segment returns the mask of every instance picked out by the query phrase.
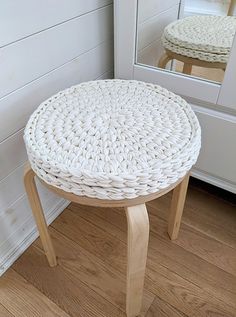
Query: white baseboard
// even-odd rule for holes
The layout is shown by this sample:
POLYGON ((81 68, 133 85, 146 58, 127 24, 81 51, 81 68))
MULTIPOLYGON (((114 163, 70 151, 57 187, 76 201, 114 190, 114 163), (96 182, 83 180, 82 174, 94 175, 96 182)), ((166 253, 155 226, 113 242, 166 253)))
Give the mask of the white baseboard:
POLYGON ((191 176, 206 182, 213 185, 231 192, 236 194, 236 185, 226 181, 220 178, 218 178, 210 174, 195 168, 191 171, 191 176))
MULTIPOLYGON (((1 251, 5 249, 0 247, 0 276, 5 272, 39 236, 33 217, 29 217, 26 222, 22 224, 14 234, 14 235, 9 237, 9 241, 10 239, 13 247, 8 250, 7 253, 1 251), (21 238, 23 230, 25 232, 22 239, 19 239, 19 235, 21 238)), ((48 224, 51 224, 55 219, 69 204, 69 202, 63 199, 59 199, 55 205, 51 209, 46 212, 46 219, 48 224)))

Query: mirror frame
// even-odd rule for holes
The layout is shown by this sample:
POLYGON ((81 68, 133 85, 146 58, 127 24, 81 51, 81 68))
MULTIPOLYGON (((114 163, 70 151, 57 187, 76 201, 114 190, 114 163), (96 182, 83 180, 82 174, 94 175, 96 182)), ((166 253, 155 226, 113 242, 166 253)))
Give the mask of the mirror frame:
POLYGON ((167 70, 163 70, 150 66, 141 65, 136 63, 136 49, 137 27, 137 12, 138 0, 114 0, 114 24, 115 56, 115 78, 141 80, 158 84, 188 99, 195 99, 202 103, 208 103, 230 108, 236 111, 236 89, 233 89, 233 83, 236 83, 236 43, 235 36, 226 69, 224 78, 222 84, 201 79, 173 72, 167 70))

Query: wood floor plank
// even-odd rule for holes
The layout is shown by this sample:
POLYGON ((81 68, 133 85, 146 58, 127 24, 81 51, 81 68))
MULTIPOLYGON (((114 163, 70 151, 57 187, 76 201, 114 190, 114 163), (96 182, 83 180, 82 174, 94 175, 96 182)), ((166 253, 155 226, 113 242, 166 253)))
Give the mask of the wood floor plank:
MULTIPOLYGON (((127 224, 124 210, 117 208, 94 208, 72 204, 68 208, 53 224, 50 230, 58 257, 58 266, 54 268, 49 267, 40 242, 37 240, 21 257, 13 266, 15 271, 9 270, 0 281, 0 317, 56 316, 89 317, 125 317, 125 289, 127 224)), ((235 228, 236 218, 232 205, 215 197, 190 186, 188 193, 179 239, 175 242, 170 241, 167 234, 167 220, 171 194, 166 195, 154 201, 147 204, 151 226, 144 295, 142 317, 236 317, 236 279, 235 272, 236 232, 235 228)))
POLYGON ((72 211, 75 215, 79 215, 79 216, 97 226, 103 230, 105 229, 108 233, 115 237, 123 242, 127 242, 127 222, 124 208, 105 208, 93 207, 76 204, 72 203, 66 208, 72 211), (116 211, 119 210, 119 213, 116 211))
MULTIPOLYGON (((223 81, 224 75, 224 71, 221 69, 211 68, 210 70, 204 67, 194 66, 192 67, 191 76, 202 78, 205 79, 212 81, 215 81, 220 83, 223 81)), ((175 61, 175 71, 178 72, 182 73, 183 69, 183 63, 180 61, 175 61)))
MULTIPOLYGON (((186 221, 183 219, 181 226, 179 235, 177 240, 172 243, 177 244, 192 253, 195 254, 203 259, 227 272, 236 276, 236 236, 234 242, 232 238, 230 243, 225 243, 225 239, 221 240, 223 234, 219 235, 217 232, 227 231, 227 225, 224 229, 222 228, 215 229, 215 233, 209 235, 206 228, 206 232, 204 232, 204 229, 199 230, 200 224, 193 226, 193 224, 188 225, 186 221)), ((150 215, 154 215, 166 220, 168 212, 163 211, 167 206, 167 204, 160 206, 157 209, 157 200, 148 204, 148 210, 150 215)), ((231 230, 229 227, 229 231, 233 231, 234 226, 231 225, 231 230)), ((189 208, 185 209, 183 218, 185 217, 186 211, 189 208)), ((204 214, 204 210, 198 213, 200 214, 204 214)), ((234 221, 232 222, 236 224, 236 216, 234 221)), ((210 223, 210 218, 208 220, 210 223)), ((235 230, 236 233, 236 227, 235 230)))
POLYGON ((178 245, 192 253, 200 257, 210 263, 235 276, 236 278, 236 250, 216 240, 209 237, 202 233, 197 231, 190 227, 183 224, 182 229, 177 240, 174 243, 178 245))
POLYGON ((4 307, 0 304, 0 316, 3 317, 14 317, 14 315, 13 315, 4 307))
POLYGON ((155 297, 155 299, 152 304, 147 313, 145 317, 186 317, 188 316, 182 313, 166 302, 165 302, 158 297, 155 297))
POLYGON ((16 317, 29 317, 36 316, 59 317, 69 317, 69 315, 67 314, 49 299, 29 283, 22 277, 11 269, 10 269, 1 277, 0 284, 0 303, 12 314, 16 317))
POLYGON ((123 242, 122 242, 111 235, 108 235, 104 230, 89 222, 80 217, 68 209, 67 209, 52 223, 52 227, 64 235, 80 245, 83 249, 88 251, 102 260, 108 265, 112 264, 114 268, 124 274, 126 269, 126 247, 123 242))
POLYGON ((203 289, 184 279, 180 276, 166 268, 165 268, 154 261, 149 257, 147 265, 147 275, 145 287, 160 298, 169 303, 178 310, 190 317, 195 315, 199 317, 213 316, 228 317, 235 317, 235 308, 214 297, 203 289))
POLYGON ((218 298, 228 304, 236 307, 235 299, 236 297, 236 279, 226 272, 194 255, 181 248, 173 246, 153 234, 152 233, 150 240, 150 248, 153 249, 149 252, 156 262, 179 275, 194 284, 202 288, 214 297, 218 298))
MULTIPOLYGON (((170 267, 168 268, 164 267, 165 261, 162 256, 164 264, 158 264, 158 257, 151 258, 151 263, 155 263, 155 273, 159 278, 155 284, 157 288, 149 288, 151 292, 155 292, 161 299, 164 293, 163 301, 166 296, 169 302, 174 301, 177 308, 184 313, 190 313, 190 311, 199 311, 199 316, 207 316, 207 312, 203 307, 214 312, 220 316, 226 313, 230 316, 234 316, 232 314, 233 308, 226 305, 219 299, 214 297, 215 287, 222 286, 219 281, 215 284, 217 280, 213 278, 212 285, 208 288, 209 292, 201 289, 202 284, 200 282, 200 286, 194 284, 198 282, 197 272, 189 282, 189 280, 181 277, 176 273, 172 272, 172 266, 175 262, 174 256, 169 262, 170 267), (186 303, 182 298, 182 293, 177 292, 181 286, 181 282, 183 286, 182 290, 186 297, 186 303), (194 304, 188 302, 193 300, 194 304), (158 289, 160 292, 156 293, 158 289)), ((113 229, 112 227, 112 223, 119 226, 119 230, 126 230, 124 225, 125 219, 124 214, 122 210, 119 210, 114 213, 111 209, 104 211, 105 215, 103 216, 102 208, 100 211, 100 221, 97 216, 92 218, 93 212, 86 214, 86 207, 84 210, 83 206, 71 206, 74 214, 73 221, 75 227, 79 227, 79 222, 81 221, 85 227, 86 216, 90 222, 90 226, 99 223, 100 227, 103 227, 103 232, 109 232, 108 238, 111 239, 113 229), (116 212, 123 216, 119 220, 116 215, 113 220, 113 216, 116 212), (110 219, 110 223, 104 220, 109 213, 110 219)), ((66 232, 76 240, 76 235, 81 235, 78 230, 76 234, 74 231, 70 233, 66 232)), ((120 253, 122 249, 120 246, 116 256, 124 257, 124 253, 120 253)), ((188 258, 191 254, 185 251, 185 261, 189 259, 188 258)), ((162 252, 165 253, 165 249, 169 247, 166 243, 162 248, 162 252)), ((191 269, 189 269, 185 277, 191 277, 191 269)), ((219 297, 221 297, 225 290, 221 288, 219 292, 219 297)), ((200 258, 198 258, 200 262, 204 262, 206 266, 211 265, 200 258)), ((184 250, 178 246, 176 246, 168 240, 171 246, 184 250)), ((148 259, 147 276, 149 271, 149 261, 148 259)), ((153 276, 149 282, 153 284, 153 276)), ((159 250, 158 246, 159 241, 158 240, 156 248, 159 250)), ((229 291, 228 293, 233 297, 234 295, 229 291)), ((178 265, 177 270, 183 262, 178 265)), ((204 276, 200 279, 204 281, 204 276)), ((118 233, 115 229, 115 235, 118 233)), ((153 252, 150 249, 149 254, 153 252)), ((110 265, 114 265, 113 261, 110 265)), ((150 271, 153 272, 153 267, 150 271)), ((221 272, 218 268, 218 273, 221 272)), ((227 292, 224 297, 227 297, 227 292)), ((165 225, 165 232, 166 230, 166 223, 165 225)), ((81 239, 77 237, 79 241, 81 239)))
POLYGON ((221 199, 207 193, 199 190, 195 188, 191 188, 188 197, 185 212, 185 223, 222 242, 236 249, 236 208, 233 204, 227 203, 221 199))
MULTIPOLYGON (((209 194, 194 187, 189 186, 182 221, 185 224, 194 228, 208 236, 236 249, 236 213, 235 211, 236 207, 229 203, 227 203, 221 199, 209 194)), ((155 214, 164 219, 168 219, 169 207, 171 197, 171 193, 168 194, 148 203, 148 206, 153 206, 155 214)))
MULTIPOLYGON (((100 259, 82 248, 75 242, 67 238, 52 228, 50 231, 58 258, 58 262, 61 267, 72 275, 74 279, 82 282, 94 291, 111 303, 124 312, 125 310, 125 300, 126 280, 126 276, 113 268, 112 262, 107 265, 100 259)), ((143 317, 148 310, 155 297, 147 289, 144 293, 142 312, 143 317)), ((41 243, 37 242, 36 245, 42 249, 41 243)))
MULTIPOLYGON (((97 293, 93 289, 82 282, 78 278, 78 274, 76 277, 65 269, 61 263, 61 259, 59 256, 59 264, 54 268, 49 267, 47 260, 42 250, 37 247, 33 246, 26 251, 16 262, 13 267, 15 271, 22 275, 27 281, 31 283, 72 317, 111 317, 109 316, 125 317, 125 313, 112 304, 97 293)), ((68 254, 65 249, 62 261, 71 261, 76 257, 72 254, 68 259, 68 254)), ((95 275, 93 274, 88 272, 89 277, 95 275)), ((81 255, 78 250, 78 256, 82 256, 81 255)), ((56 248, 59 253, 59 251, 56 244, 56 248)), ((96 283, 96 280, 91 284, 96 283)), ((70 246, 68 242, 67 247, 70 246)))
MULTIPOLYGON (((167 234, 167 222, 160 218, 152 215, 152 212, 149 217, 150 219, 150 226, 151 232, 149 246, 153 251, 149 251, 156 255, 155 261, 176 273, 192 283, 202 287, 215 297, 222 299, 228 304, 236 307, 236 278, 232 278, 232 275, 212 264, 193 254, 173 243, 169 238, 167 234)), ((90 208, 81 206, 71 205, 68 207, 79 216, 95 224, 99 224, 99 226, 111 234, 118 235, 122 241, 126 242, 126 221, 125 216, 122 210, 90 208)), ((149 206, 149 211, 152 211, 152 207, 149 206)))
MULTIPOLYGON (((152 249, 151 253, 155 254, 155 261, 173 271, 192 283, 207 290, 208 292, 219 299, 223 299, 228 304, 236 307, 236 279, 234 278, 228 273, 214 265, 207 262, 196 255, 191 253, 171 242, 167 234, 167 222, 162 219, 152 215, 152 212, 149 217, 150 219, 150 226, 151 232, 149 245, 152 249)), ((118 209, 99 209, 97 213, 93 208, 89 214, 87 209, 82 206, 70 205, 69 208, 78 215, 95 223, 99 223, 100 227, 102 227, 111 234, 113 231, 117 235, 119 231, 123 231, 123 234, 120 234, 120 238, 125 242, 126 236, 124 230, 126 230, 126 220, 123 211, 118 209), (118 232, 116 226, 119 226, 118 232)), ((152 207, 149 206, 149 211, 152 211, 152 207)))

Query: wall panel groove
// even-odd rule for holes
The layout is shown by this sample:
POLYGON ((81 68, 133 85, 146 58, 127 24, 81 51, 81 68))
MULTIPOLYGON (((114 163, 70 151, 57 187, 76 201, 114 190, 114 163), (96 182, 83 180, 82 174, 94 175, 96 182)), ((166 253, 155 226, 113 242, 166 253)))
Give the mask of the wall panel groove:
POLYGON ((0 30, 7 30, 7 32, 2 33, 0 39, 0 47, 6 46, 29 36, 33 36, 50 28, 74 19, 108 5, 112 3, 112 0, 70 0, 70 3, 66 0, 43 0, 39 1, 25 0, 17 1, 1 0, 0 21, 0 30))
MULTIPOLYGON (((113 76, 113 14, 111 0, 71 0, 69 6, 66 0, 57 1, 55 0, 35 2, 30 0, 14 1, 3 0, 1 4, 0 19, 0 28, 5 31, 0 37, 0 46, 4 45, 0 50, 0 98, 0 253, 0 276, 34 240, 38 235, 25 192, 23 182, 23 170, 27 157, 23 140, 23 133, 24 127, 30 115, 42 101, 61 90, 84 81, 96 79, 104 79, 113 76)), ((50 192, 39 184, 40 196, 47 220, 50 223, 64 208, 69 203, 50 192)))
POLYGON ((27 38, 7 47, 0 49, 0 70, 0 97, 2 97, 62 65, 103 42, 110 39, 112 35, 112 5, 95 11, 69 22, 52 29, 47 30, 32 37, 27 38))
POLYGON ((23 127, 26 123, 30 115, 41 102, 53 94, 62 89, 83 81, 96 78, 113 68, 113 41, 109 40, 97 46, 91 50, 77 57, 71 61, 17 90, 5 97, 0 99, 0 142, 2 141, 23 127))

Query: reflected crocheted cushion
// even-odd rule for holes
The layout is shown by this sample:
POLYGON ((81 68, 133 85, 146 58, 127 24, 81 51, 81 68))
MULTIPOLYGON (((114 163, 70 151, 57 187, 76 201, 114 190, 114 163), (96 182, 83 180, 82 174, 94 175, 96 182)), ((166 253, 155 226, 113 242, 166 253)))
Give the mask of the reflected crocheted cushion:
POLYGON ((163 46, 167 49, 178 54, 211 62, 220 62, 225 63, 227 62, 232 45, 234 36, 236 31, 236 17, 232 16, 190 16, 170 23, 165 29, 162 38, 163 46))

